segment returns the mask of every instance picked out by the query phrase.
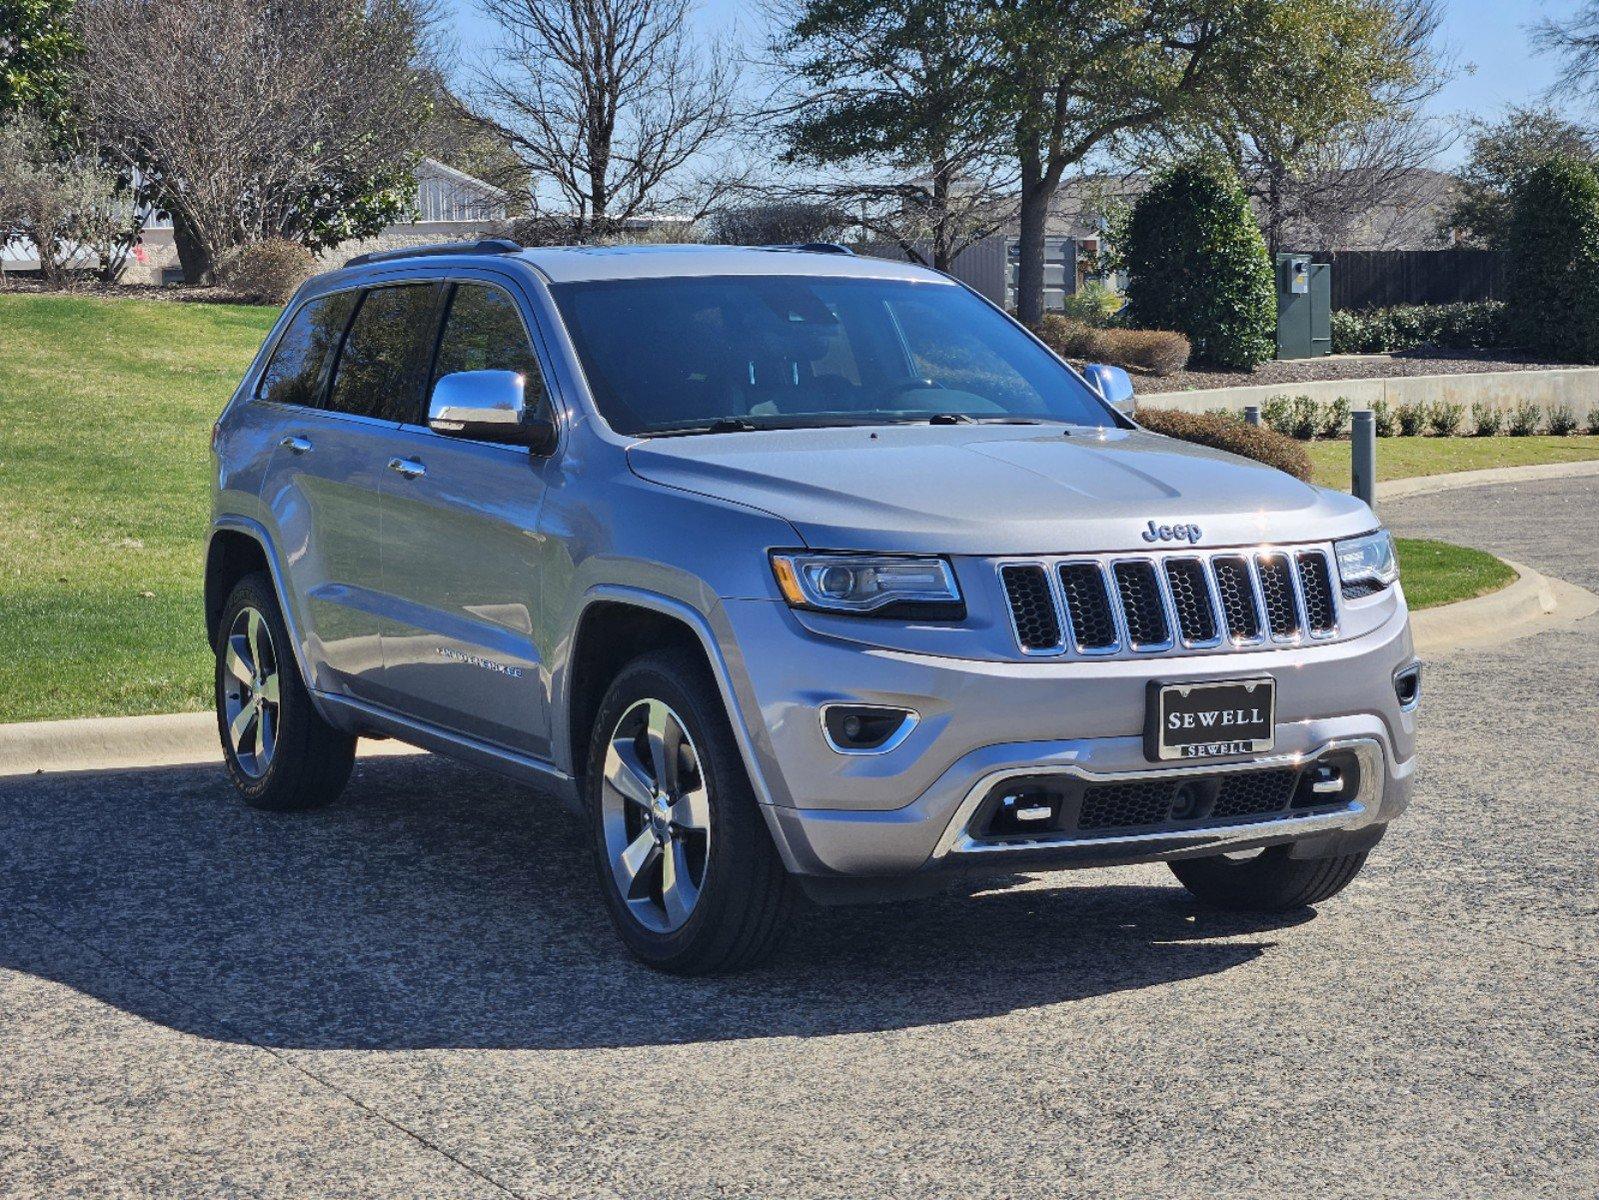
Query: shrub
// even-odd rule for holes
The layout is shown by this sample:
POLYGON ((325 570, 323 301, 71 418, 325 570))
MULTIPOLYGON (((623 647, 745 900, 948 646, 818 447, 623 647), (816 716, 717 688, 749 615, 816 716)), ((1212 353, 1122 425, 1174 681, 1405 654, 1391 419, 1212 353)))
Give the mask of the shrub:
POLYGON ((1288 434, 1297 440, 1308 441, 1314 437, 1319 427, 1319 405, 1308 396, 1297 396, 1291 402, 1288 422, 1289 426, 1288 434))
POLYGON ((1035 331, 1057 354, 1072 360, 1101 362, 1141 370, 1158 376, 1170 374, 1186 365, 1189 353, 1188 341, 1180 334, 1155 330, 1099 329, 1067 317, 1051 314, 1045 317, 1035 331))
POLYGON ((1104 327, 1124 305, 1124 298, 1118 293, 1102 283, 1088 282, 1077 292, 1065 298, 1062 311, 1065 317, 1094 327, 1104 327))
POLYGON ((1549 434, 1556 436, 1567 436, 1574 432, 1578 425, 1578 419, 1573 409, 1568 405, 1561 403, 1549 405, 1545 411, 1547 430, 1549 434))
POLYGON ((1395 407, 1395 418, 1399 434, 1408 437, 1419 436, 1428 419, 1428 405, 1421 402, 1403 402, 1395 407))
POLYGON ((1599 178, 1589 164, 1570 157, 1555 157, 1532 170, 1515 189, 1509 240, 1508 317, 1515 343, 1561 361, 1599 362, 1599 178))
POLYGON ((1161 434, 1223 450, 1259 461, 1308 482, 1311 477, 1311 462, 1303 447, 1292 439, 1266 428, 1252 426, 1232 416, 1223 417, 1161 409, 1139 408, 1137 418, 1144 427, 1161 434))
POLYGON ((1182 334, 1163 330, 1121 329, 1100 330, 1100 352, 1107 361, 1120 365, 1134 367, 1158 376, 1168 375, 1185 367, 1190 355, 1189 341, 1182 334))
POLYGON ((1429 305, 1409 305, 1359 310, 1341 310, 1330 314, 1333 353, 1385 353, 1406 350, 1425 345, 1457 349, 1490 348, 1507 344, 1505 304, 1493 301, 1429 305))
POLYGON ((1261 420, 1263 426, 1284 436, 1292 436, 1293 399, 1287 396, 1280 395, 1271 397, 1261 406, 1261 420))
POLYGON ((288 301, 301 284, 314 273, 316 264, 313 256, 305 247, 280 239, 269 239, 239 248, 226 259, 218 273, 224 286, 263 303, 282 305, 288 301))
POLYGON ((1099 352, 1101 331, 1078 321, 1054 314, 1047 314, 1033 331, 1057 354, 1063 358, 1079 361, 1092 361, 1099 352))
POLYGON ((1272 357, 1275 349, 1276 300, 1273 267, 1245 194, 1230 166, 1209 157, 1181 162, 1160 176, 1134 205, 1120 238, 1122 258, 1130 277, 1128 295, 1133 319, 1140 327, 1175 330, 1187 336, 1196 362, 1244 370, 1272 357))
POLYGON ((1513 408, 1507 420, 1508 433, 1512 436, 1528 436, 1536 433, 1542 424, 1542 413, 1538 405, 1529 401, 1520 401, 1513 408))
POLYGON ((1457 433, 1465 414, 1464 406, 1458 403, 1440 402, 1431 406, 1427 413, 1427 423, 1433 435, 1439 437, 1451 437, 1457 433))
POLYGON ((1504 424, 1504 412, 1493 404, 1479 401, 1472 404, 1471 414, 1473 435, 1480 437, 1490 437, 1499 434, 1504 424))
POLYGON ((1351 404, 1346 398, 1340 397, 1323 407, 1317 429, 1317 436, 1330 439, 1341 438, 1348 430, 1351 414, 1351 404))
POLYGON ((1585 430, 1588 434, 1599 436, 1599 405, 1596 405, 1588 412, 1585 430))
POLYGON ((1384 438, 1393 437, 1396 432, 1396 420, 1392 407, 1384 398, 1373 402, 1371 408, 1376 436, 1384 438))

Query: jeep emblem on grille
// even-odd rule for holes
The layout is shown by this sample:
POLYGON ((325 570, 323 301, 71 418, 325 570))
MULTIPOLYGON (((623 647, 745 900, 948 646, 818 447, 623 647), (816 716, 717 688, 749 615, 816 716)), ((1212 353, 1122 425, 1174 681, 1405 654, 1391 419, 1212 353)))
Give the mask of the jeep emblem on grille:
POLYGON ((1203 535, 1200 527, 1194 524, 1157 525, 1155 521, 1149 520, 1147 529, 1140 533, 1144 541, 1152 543, 1158 541, 1186 541, 1191 544, 1197 543, 1203 535))

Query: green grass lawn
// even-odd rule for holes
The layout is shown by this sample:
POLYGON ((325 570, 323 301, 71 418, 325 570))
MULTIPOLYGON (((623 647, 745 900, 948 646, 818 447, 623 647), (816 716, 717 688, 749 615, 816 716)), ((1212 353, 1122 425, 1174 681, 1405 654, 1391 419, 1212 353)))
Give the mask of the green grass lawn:
MULTIPOLYGON (((1590 435, 1559 437, 1541 435, 1528 437, 1456 438, 1406 437, 1382 438, 1377 441, 1377 479, 1385 480, 1490 468, 1599 459, 1599 437, 1590 435)), ((1325 486, 1350 490, 1350 443, 1346 441, 1314 441, 1305 445, 1313 464, 1315 481, 1325 486)))
POLYGON ((1412 609, 1421 609, 1471 598, 1498 590, 1513 582, 1516 572, 1495 557, 1482 551, 1431 540, 1395 538, 1396 550, 1400 561, 1402 582, 1408 603, 1412 609))
POLYGON ((208 519, 209 428, 276 316, 270 308, 0 294, 0 721, 175 711, 208 704, 209 669, 198 600, 208 519))
MULTIPOLYGON (((193 710, 209 705, 210 669, 200 615, 202 556, 208 518, 209 429, 272 322, 276 311, 268 308, 0 294, 0 722, 193 710)), ((1599 456, 1599 438, 1493 440, 1396 439, 1382 442, 1379 461, 1391 478, 1405 442, 1416 443, 1411 471, 1458 469, 1501 462, 1599 456), (1458 467, 1448 466, 1445 453, 1457 448, 1473 456, 1458 467), (1502 449, 1516 458, 1483 458, 1481 452, 1502 449)), ((1433 543, 1400 541, 1406 591, 1417 608, 1471 595, 1508 583, 1510 571, 1488 555, 1433 543)), ((1312 444, 1310 448, 1336 474, 1338 453, 1347 477, 1347 443, 1312 444)))

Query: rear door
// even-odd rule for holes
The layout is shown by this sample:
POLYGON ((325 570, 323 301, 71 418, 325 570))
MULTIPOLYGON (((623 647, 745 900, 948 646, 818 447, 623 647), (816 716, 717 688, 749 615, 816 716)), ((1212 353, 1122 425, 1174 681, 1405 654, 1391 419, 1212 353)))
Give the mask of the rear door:
MULTIPOLYGON (((544 546, 535 529, 549 471, 557 470, 555 460, 532 456, 526 448, 473 441, 436 433, 426 427, 424 401, 395 435, 395 453, 405 466, 386 477, 385 588, 394 599, 393 622, 384 635, 385 687, 390 705, 444 728, 543 758, 550 749, 544 665, 539 650, 537 600, 544 546)), ((529 408, 550 403, 543 369, 514 280, 485 274, 451 282, 429 382, 457 371, 496 369, 523 372, 529 408)))
POLYGON ((264 482, 263 500, 271 510, 291 600, 299 614, 315 688, 369 700, 381 698, 382 636, 388 606, 383 591, 381 530, 391 437, 419 399, 440 288, 426 283, 346 291, 310 301, 292 321, 262 381, 262 398, 292 408, 264 482))

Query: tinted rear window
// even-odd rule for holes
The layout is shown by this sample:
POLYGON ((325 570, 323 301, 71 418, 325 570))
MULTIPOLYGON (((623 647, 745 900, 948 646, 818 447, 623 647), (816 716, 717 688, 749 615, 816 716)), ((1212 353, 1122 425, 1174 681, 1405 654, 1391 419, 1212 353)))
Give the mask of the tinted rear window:
POLYGON ((311 300, 298 310, 278 344, 257 388, 257 397, 276 403, 311 406, 318 403, 325 369, 337 347, 359 294, 354 291, 337 293, 311 300))
POLYGON ((422 377, 431 345, 437 288, 434 284, 377 287, 365 294, 340 352, 327 404, 334 411, 400 422, 414 422, 420 420, 422 377))

